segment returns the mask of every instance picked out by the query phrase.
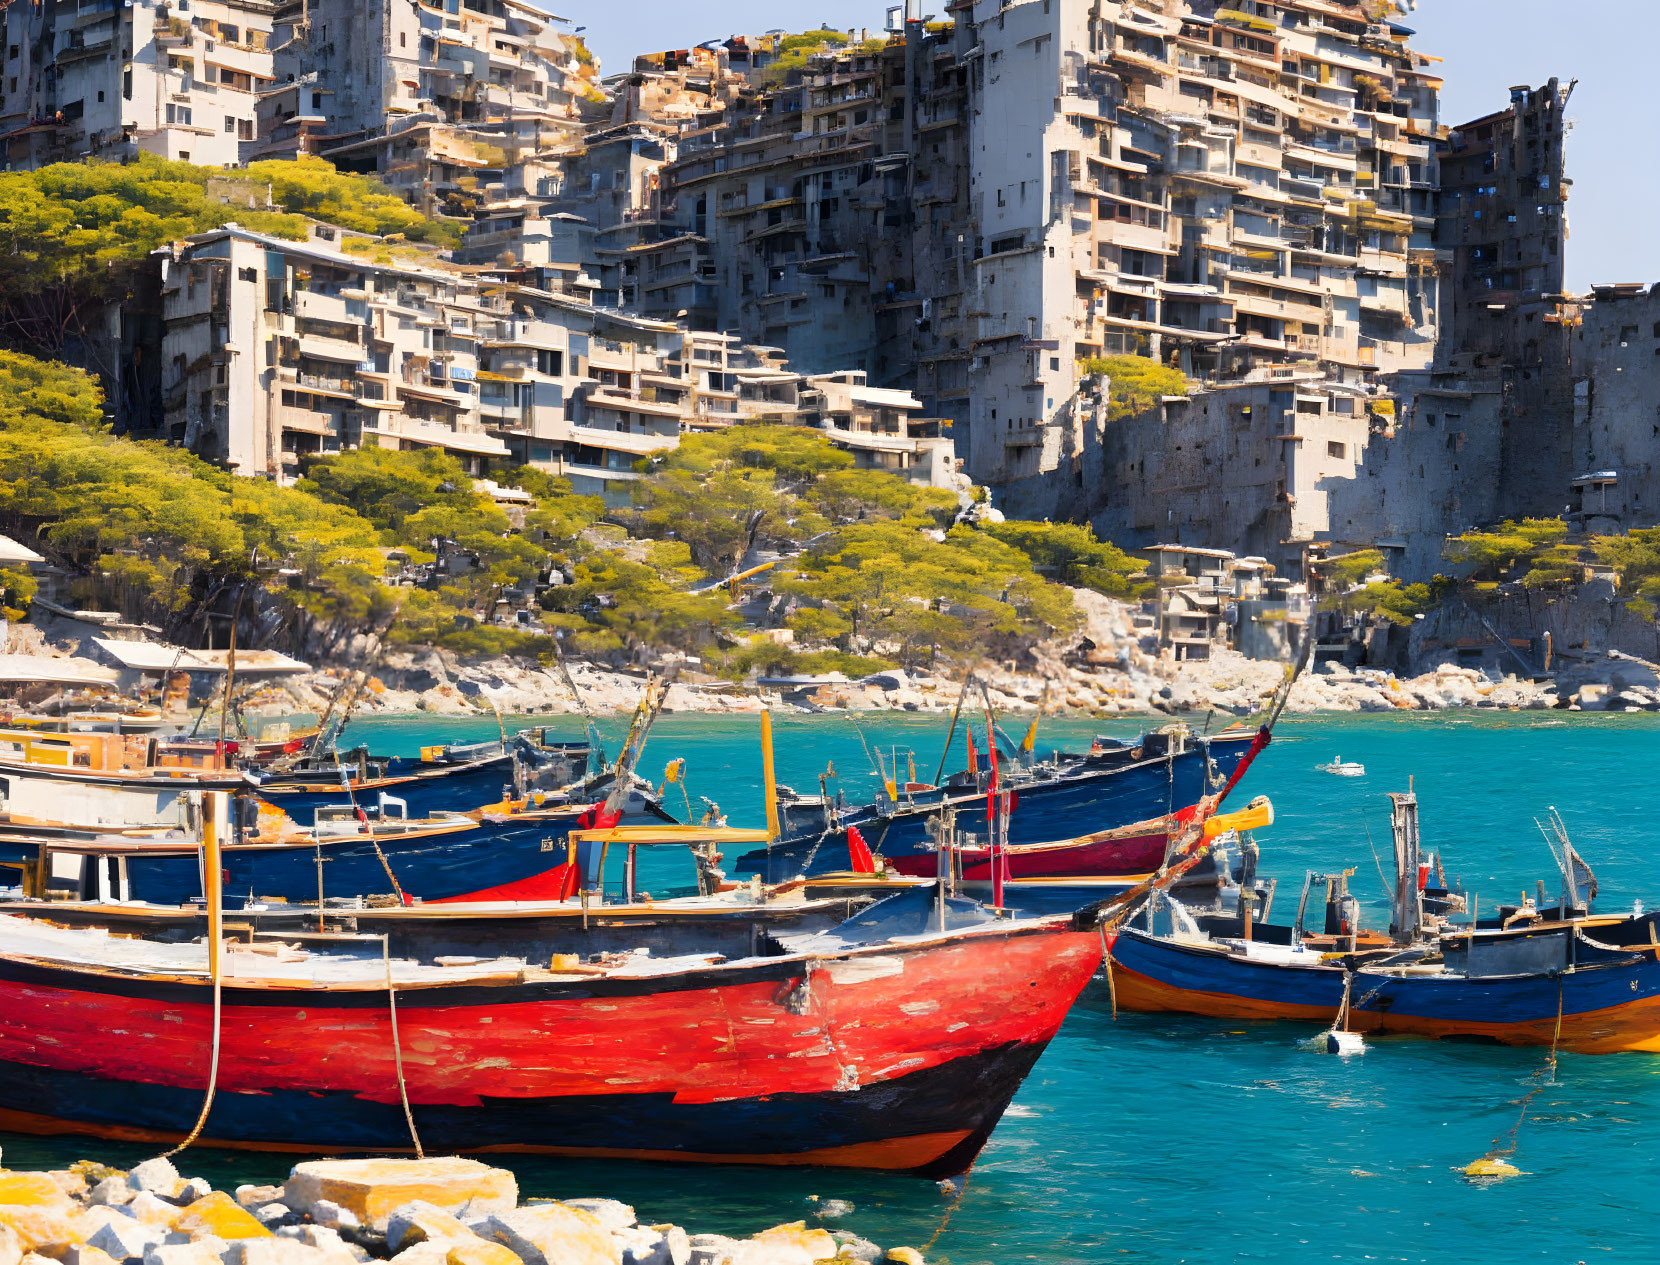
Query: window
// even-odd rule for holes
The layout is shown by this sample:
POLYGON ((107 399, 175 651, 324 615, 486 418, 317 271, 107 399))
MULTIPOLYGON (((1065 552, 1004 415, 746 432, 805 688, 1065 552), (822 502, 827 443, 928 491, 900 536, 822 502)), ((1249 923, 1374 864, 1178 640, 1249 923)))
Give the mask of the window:
POLYGON ((548 376, 561 376, 563 371, 562 361, 564 356, 561 351, 538 349, 537 354, 537 369, 539 373, 548 376))
POLYGON ((1346 454, 1346 447, 1344 443, 1332 441, 1327 444, 1328 457, 1336 459, 1343 459, 1346 454))
POLYGON ((252 267, 246 267, 238 270, 238 280, 245 282, 253 282, 257 283, 258 278, 258 274, 256 269, 252 267))
POLYGON ((311 95, 311 106, 313 110, 322 109, 322 94, 319 92, 313 92, 311 95))
POLYGON ((254 125, 252 120, 243 119, 238 121, 238 136, 239 140, 250 140, 254 139, 254 125))
POLYGON ((101 103, 105 101, 105 92, 101 89, 97 94, 97 101, 101 103))
POLYGON ((407 36, 405 32, 400 32, 399 37, 399 45, 401 49, 407 46, 407 36))
POLYGON ((231 116, 227 115, 224 120, 224 131, 228 134, 233 134, 236 129, 236 120, 231 116))
POLYGON ((123 98, 130 101, 133 96, 133 71, 129 68, 123 71, 122 82, 122 86, 123 98))

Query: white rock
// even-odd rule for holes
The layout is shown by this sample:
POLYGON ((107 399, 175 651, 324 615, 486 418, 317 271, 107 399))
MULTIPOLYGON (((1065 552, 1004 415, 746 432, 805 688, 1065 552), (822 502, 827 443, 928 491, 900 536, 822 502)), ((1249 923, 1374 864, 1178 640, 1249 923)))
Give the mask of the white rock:
POLYGON ((834 1199, 828 1199, 817 1202, 816 1215, 820 1218, 827 1218, 831 1219, 849 1216, 855 1211, 854 1205, 846 1200, 834 1199))
POLYGON ((152 1225, 170 1226, 180 1213, 178 1205, 162 1199, 148 1191, 139 1191, 120 1210, 129 1216, 152 1225))
POLYGON ((235 1188, 234 1197, 241 1206, 250 1210, 268 1203, 281 1202, 283 1195, 283 1187, 274 1185, 261 1185, 243 1184, 235 1188))
POLYGON ((355 1213, 328 1199, 318 1199, 312 1203, 309 1212, 314 1223, 334 1228, 356 1228, 361 1224, 355 1213))
POLYGON ((725 1236, 709 1234, 689 1235, 688 1244, 690 1250, 689 1265, 732 1265, 744 1245, 739 1241, 725 1236))
POLYGON ((180 1204, 188 1204, 205 1197, 212 1193, 213 1189, 210 1183, 205 1179, 198 1176, 185 1181, 184 1185, 178 1191, 176 1198, 180 1204))
POLYGON ((291 1209, 282 1203, 273 1202, 258 1207, 252 1210, 253 1214, 260 1222, 268 1227, 275 1223, 281 1222, 292 1214, 291 1209))
POLYGON ((337 1261, 324 1251, 290 1238, 279 1237, 239 1239, 231 1243, 223 1258, 225 1265, 338 1265, 337 1261))
POLYGON ((882 1249, 877 1245, 856 1235, 845 1232, 835 1232, 834 1236, 839 1243, 838 1258, 869 1263, 879 1261, 882 1255, 882 1249))
POLYGON ((163 1157, 157 1157, 140 1163, 130 1171, 127 1179, 130 1186, 135 1190, 147 1190, 162 1195, 173 1196, 181 1184, 180 1175, 171 1161, 163 1157))
POLYGON ((674 1265, 669 1242, 665 1236, 656 1230, 635 1226, 611 1230, 613 1242, 619 1252, 622 1265, 674 1265))
POLYGON ((229 1245, 225 1241, 215 1236, 207 1236, 196 1241, 184 1243, 163 1243, 147 1250, 143 1265, 219 1265, 229 1245))
POLYGON ((635 1226, 637 1218, 634 1208, 617 1200, 601 1198, 578 1198, 563 1201, 567 1207, 578 1208, 594 1216, 607 1231, 613 1233, 635 1226))
POLYGON ((310 1224, 281 1227, 277 1232, 278 1236, 292 1239, 323 1252, 338 1262, 359 1262, 369 1260, 369 1255, 362 1247, 345 1241, 337 1230, 322 1225, 310 1224))
POLYGON ((119 1206, 130 1202, 138 1192, 130 1185, 126 1177, 112 1176, 102 1180, 92 1187, 88 1200, 93 1206, 119 1206))
POLYGON ((85 1214, 87 1224, 96 1224, 96 1228, 86 1235, 86 1243, 105 1252, 117 1261, 130 1260, 142 1260, 149 1248, 163 1243, 166 1237, 166 1230, 146 1224, 126 1215, 124 1211, 106 1207, 94 1207, 85 1214))

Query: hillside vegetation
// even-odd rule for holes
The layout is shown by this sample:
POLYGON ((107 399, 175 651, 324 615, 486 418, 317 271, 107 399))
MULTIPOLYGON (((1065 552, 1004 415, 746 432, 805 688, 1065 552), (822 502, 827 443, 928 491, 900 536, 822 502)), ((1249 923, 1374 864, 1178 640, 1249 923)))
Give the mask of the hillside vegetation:
MULTIPOLYGON (((530 493, 532 504, 510 515, 443 452, 366 449, 318 458, 292 488, 234 476, 171 446, 116 437, 104 426, 97 382, 77 369, 0 351, 0 523, 74 573, 77 600, 159 625, 177 639, 199 641, 234 585, 263 590, 261 644, 322 652, 368 627, 385 628, 395 642, 442 645, 464 653, 552 654, 548 635, 496 619, 503 602, 534 603, 541 623, 580 653, 615 661, 670 650, 697 655, 718 671, 866 669, 943 657, 1014 656, 1078 621, 1068 591, 1046 576, 1121 592, 1133 562, 1079 528, 1008 523, 985 530, 957 523, 957 497, 879 472, 853 470, 849 457, 806 428, 744 427, 694 437, 648 461, 632 508, 607 517, 599 499, 574 495, 567 483, 530 468, 496 473, 499 480, 530 493), (757 548, 786 555, 763 577, 771 603, 741 610, 743 590, 721 583, 757 548), (755 625, 790 630, 792 645, 752 637, 755 625)), ((17 610, 30 597, 28 576, 0 575, 5 603, 17 610)))
POLYGON ((87 162, 54 164, 36 170, 0 173, 0 344, 54 357, 85 330, 85 321, 105 304, 126 298, 147 256, 167 243, 234 222, 253 230, 293 240, 304 239, 309 216, 352 230, 445 246, 459 240, 456 226, 424 217, 373 178, 339 172, 321 159, 257 162, 233 173, 142 154, 133 163, 87 162), (210 196, 210 185, 235 188, 236 196, 210 196))

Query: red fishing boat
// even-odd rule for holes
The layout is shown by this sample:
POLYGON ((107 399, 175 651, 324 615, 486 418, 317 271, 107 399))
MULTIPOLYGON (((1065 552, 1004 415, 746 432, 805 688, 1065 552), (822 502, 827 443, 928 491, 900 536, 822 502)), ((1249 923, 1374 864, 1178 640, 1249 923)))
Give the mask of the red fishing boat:
POLYGON ((832 1165, 947 1175, 966 1170, 1101 960, 1102 941, 1090 918, 994 919, 977 906, 916 891, 851 928, 799 940, 778 956, 654 958, 645 952, 609 955, 599 964, 557 952, 537 959, 421 963, 265 946, 230 946, 204 970, 204 947, 131 940, 0 916, 0 1129, 166 1143, 188 1134, 214 1084, 200 1139, 206 1145, 314 1152, 409 1150, 415 1131, 427 1148, 776 1165, 832 1165))

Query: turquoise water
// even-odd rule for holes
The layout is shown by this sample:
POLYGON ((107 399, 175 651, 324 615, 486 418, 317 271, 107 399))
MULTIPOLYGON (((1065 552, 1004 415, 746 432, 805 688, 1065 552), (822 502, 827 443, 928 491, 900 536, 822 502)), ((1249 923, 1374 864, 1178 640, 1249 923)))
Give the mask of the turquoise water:
MULTIPOLYGON (((1105 998, 1087 992, 1027 1084, 960 1193, 918 1180, 827 1171, 693 1169, 640 1164, 510 1159, 527 1195, 605 1194, 634 1202, 643 1218, 738 1235, 811 1213, 809 1194, 852 1201, 856 1210, 840 1224, 882 1244, 926 1245, 929 1261, 980 1263, 1411 1261, 1660 1261, 1660 1230, 1650 1209, 1660 1172, 1651 1123, 1660 1118, 1660 1055, 1562 1056, 1555 1084, 1536 1097, 1514 1159, 1525 1175, 1496 1185, 1472 1185, 1457 1172, 1517 1121, 1517 1102, 1544 1061, 1543 1051, 1410 1041, 1375 1042, 1363 1057, 1343 1061, 1300 1048, 1306 1028, 1111 1014, 1105 998)), ((1519 897, 1540 876, 1556 891, 1551 859, 1531 820, 1554 804, 1599 877, 1604 912, 1660 901, 1660 871, 1652 865, 1660 725, 1652 716, 1472 715, 1286 719, 1239 793, 1271 795, 1279 821, 1260 835, 1263 871, 1281 877, 1279 916, 1287 916, 1305 868, 1356 867, 1353 888, 1376 922, 1387 908, 1366 839, 1388 847, 1388 792, 1415 782, 1426 841, 1487 907, 1519 897), (1313 769, 1337 755, 1366 764, 1366 778, 1338 780, 1313 769)), ((691 795, 716 798, 737 825, 760 821, 760 774, 753 718, 667 717, 655 729, 642 770, 656 776, 667 758, 686 756, 691 795)), ((875 786, 858 733, 844 717, 783 717, 776 721, 778 777, 806 792, 831 759, 854 798, 875 786)), ((412 752, 426 741, 487 736, 493 721, 361 722, 350 734, 379 750, 412 752)), ((859 721, 871 744, 916 748, 919 773, 931 777, 944 734, 940 720, 903 716, 859 721)), ((86 1155, 141 1158, 142 1150, 80 1140, 0 1138, 10 1167, 57 1164, 86 1155)), ((216 1181, 281 1179, 292 1159, 197 1152, 183 1166, 216 1181)), ((1081 746, 1093 732, 1134 733, 1133 723, 1046 722, 1039 745, 1081 746)))

